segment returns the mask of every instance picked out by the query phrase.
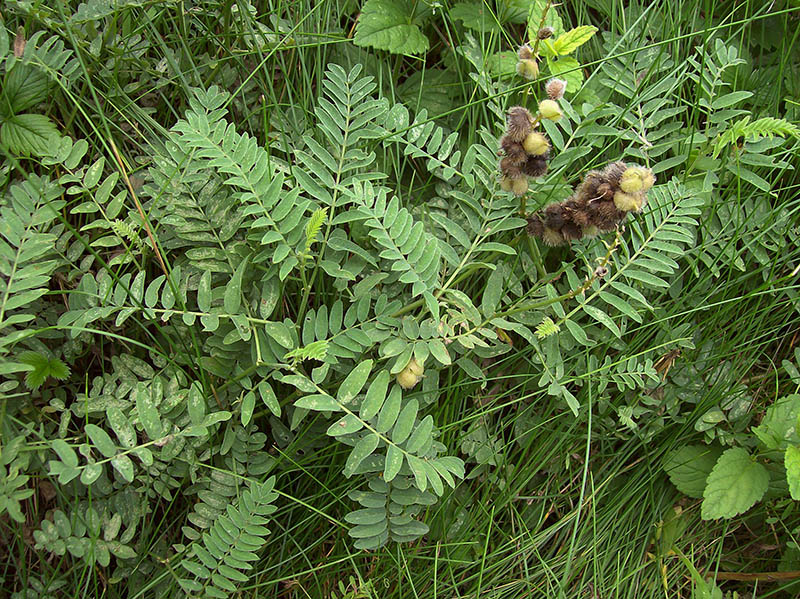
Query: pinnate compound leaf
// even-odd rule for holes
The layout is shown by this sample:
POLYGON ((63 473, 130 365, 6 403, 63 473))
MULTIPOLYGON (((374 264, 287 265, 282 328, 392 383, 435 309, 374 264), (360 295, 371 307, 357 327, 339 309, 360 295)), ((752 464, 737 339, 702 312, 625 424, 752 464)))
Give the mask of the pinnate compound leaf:
POLYGON ((418 54, 426 51, 429 46, 429 41, 414 21, 414 8, 412 3, 407 0, 367 0, 362 9, 356 29, 354 43, 359 46, 370 47, 399 54, 418 54))
POLYGON ((708 477, 701 510, 702 519, 731 518, 747 510, 760 500, 768 487, 769 475, 765 467, 754 460, 746 450, 739 446, 725 451, 715 465, 708 477))
POLYGON ((709 475, 721 454, 721 449, 717 447, 698 445, 689 445, 670 452, 667 456, 664 463, 664 469, 671 481, 680 492, 690 497, 699 499, 703 497, 703 493, 706 487, 706 482, 709 475))

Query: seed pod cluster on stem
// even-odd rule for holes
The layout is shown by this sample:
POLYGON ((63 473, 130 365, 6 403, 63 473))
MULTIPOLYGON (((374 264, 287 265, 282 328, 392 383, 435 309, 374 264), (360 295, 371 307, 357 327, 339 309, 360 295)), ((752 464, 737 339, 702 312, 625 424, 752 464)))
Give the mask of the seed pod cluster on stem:
POLYGON ((527 229, 529 234, 541 239, 545 244, 553 246, 565 243, 584 237, 592 237, 603 231, 613 230, 631 212, 637 212, 647 204, 647 193, 655 182, 655 176, 649 168, 633 165, 618 161, 608 165, 602 170, 589 172, 572 195, 565 201, 548 205, 542 210, 527 217, 528 223, 527 229))
POLYGON ((501 152, 503 157, 500 161, 500 169, 502 176, 500 183, 503 190, 512 192, 519 196, 523 195, 528 189, 528 177, 537 177, 543 175, 547 172, 547 162, 550 157, 550 142, 546 135, 535 130, 541 117, 534 117, 525 107, 515 106, 509 110, 507 118, 507 126, 505 134, 500 139, 501 152))

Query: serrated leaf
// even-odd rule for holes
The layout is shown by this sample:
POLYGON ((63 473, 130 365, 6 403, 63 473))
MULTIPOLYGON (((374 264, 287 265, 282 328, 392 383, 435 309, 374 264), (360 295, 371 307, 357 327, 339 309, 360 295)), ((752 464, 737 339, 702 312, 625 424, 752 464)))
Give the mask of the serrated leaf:
POLYGON ((18 114, 29 108, 46 100, 48 93, 49 79, 46 73, 40 68, 31 64, 17 62, 11 70, 6 74, 2 92, 2 101, 10 110, 11 114, 18 114))
POLYGON ((356 45, 364 47, 370 47, 399 54, 418 54, 426 51, 429 46, 429 41, 422 33, 414 20, 414 6, 407 0, 367 0, 361 11, 353 40, 356 45))
POLYGON ((800 447, 792 445, 788 447, 785 452, 784 463, 786 470, 788 483, 791 497, 795 500, 800 500, 800 447))
POLYGON ((48 155, 52 148, 57 146, 59 135, 56 125, 45 115, 24 113, 13 115, 5 119, 0 130, 0 146, 12 153, 20 155, 29 155, 44 156, 48 155))
POLYGON ((553 47, 559 55, 569 54, 573 52, 582 45, 589 41, 593 35, 597 32, 597 28, 593 26, 584 25, 575 28, 560 35, 553 43, 553 47))
POLYGON ((722 452, 720 448, 713 446, 689 445, 670 452, 664 462, 664 469, 671 481, 680 492, 692 498, 702 498, 708 476, 712 470, 722 452))
POLYGON ((708 477, 701 510, 701 515, 704 520, 733 517, 746 511, 762 498, 769 484, 769 474, 765 467, 754 460, 744 448, 736 447, 727 450, 721 455, 708 477))

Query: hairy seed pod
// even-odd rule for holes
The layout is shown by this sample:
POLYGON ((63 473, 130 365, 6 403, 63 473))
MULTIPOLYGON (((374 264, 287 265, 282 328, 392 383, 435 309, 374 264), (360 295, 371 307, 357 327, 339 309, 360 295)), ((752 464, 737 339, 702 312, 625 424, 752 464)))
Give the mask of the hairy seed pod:
POLYGON ((533 59, 527 59, 525 60, 521 60, 517 63, 516 70, 518 74, 528 80, 536 79, 539 75, 539 67, 537 61, 533 59))
POLYGON ((544 225, 538 215, 534 214, 528 217, 527 231, 529 235, 541 238, 543 234, 544 230, 544 225))
POLYGON ((500 141, 500 146, 506 158, 517 164, 523 163, 528 157, 526 152, 522 143, 515 141, 508 135, 504 135, 500 141))
POLYGON ((545 207, 543 211, 544 215, 543 219, 547 227, 554 229, 561 229, 566 220, 563 206, 558 203, 554 203, 545 207))
POLYGON ((529 156, 525 163, 521 167, 522 172, 526 175, 532 177, 538 177, 546 174, 548 167, 546 160, 541 157, 533 156, 529 156))
POLYGON ((500 167, 501 173, 505 176, 512 179, 517 179, 523 177, 523 171, 524 163, 521 165, 507 157, 500 160, 500 167))
POLYGON ((526 177, 519 178, 512 179, 512 190, 515 195, 520 196, 524 195, 528 190, 528 181, 526 177))
POLYGON ((517 55, 520 60, 529 60, 533 58, 533 54, 532 49, 528 44, 523 44, 519 49, 517 55))
POLYGON ((641 209, 643 202, 643 195, 641 192, 637 193, 627 193, 621 190, 614 193, 614 204, 619 211, 626 212, 635 212, 641 209))
POLYGON ((540 101, 538 108, 539 113, 543 118, 554 121, 559 120, 563 115, 559 105, 555 100, 548 99, 540 101))
POLYGON ((513 181, 510 177, 504 176, 500 180, 500 186, 503 191, 511 192, 512 190, 513 181))
POLYGON ((582 236, 582 229, 574 223, 566 221, 563 225, 560 231, 565 240, 568 241, 580 239, 582 236))
POLYGON ((544 243, 549 246, 557 246, 563 244, 565 240, 564 239, 560 232, 550 228, 545 227, 541 238, 544 243))
POLYGON ((528 134, 522 143, 524 151, 531 155, 537 156, 541 156, 548 152, 550 145, 548 139, 544 134, 535 131, 528 134))
POLYGON ((548 96, 552 100, 559 100, 563 98, 566 89, 567 83, 564 79, 554 78, 548 81, 545 86, 545 90, 548 96))
POLYGON ((546 26, 539 29, 537 34, 537 38, 541 40, 547 39, 553 36, 554 32, 554 28, 550 26, 546 26))
POLYGON ((516 106, 509 109, 507 117, 507 134, 513 141, 522 142, 525 138, 532 130, 533 116, 526 108, 520 106, 516 106))

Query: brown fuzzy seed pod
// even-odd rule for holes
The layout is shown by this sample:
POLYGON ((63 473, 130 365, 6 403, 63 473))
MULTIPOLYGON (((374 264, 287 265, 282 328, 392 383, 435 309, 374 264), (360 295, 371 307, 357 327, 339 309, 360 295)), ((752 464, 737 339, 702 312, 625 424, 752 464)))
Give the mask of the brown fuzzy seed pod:
POLYGON ((527 231, 529 235, 541 238, 544 231, 544 225, 541 220, 541 218, 536 214, 528 216, 528 220, 527 231))
POLYGON ((550 26, 546 26, 539 29, 537 35, 538 39, 542 40, 547 39, 553 36, 554 32, 554 28, 550 26))
POLYGON ((509 157, 506 157, 500 160, 500 169, 502 174, 507 177, 513 179, 517 179, 523 177, 522 165, 521 165, 509 157))
POLYGON ((616 207, 612 201, 603 201, 596 204, 598 204, 596 208, 597 211, 592 223, 600 229, 604 231, 613 230, 624 217, 625 213, 620 212, 616 207))
POLYGON ((517 54, 520 60, 528 60, 533 58, 533 53, 531 47, 527 44, 523 44, 519 49, 517 54))
POLYGON ((579 239, 582 237, 582 231, 580 227, 575 224, 571 222, 565 222, 561 229, 561 233, 565 240, 568 241, 579 239))
POLYGON ((625 163, 621 161, 617 161, 608 165, 603 169, 602 174, 604 178, 615 191, 619 190, 620 180, 627 167, 625 163))
POLYGON ((509 109, 507 119, 507 134, 513 141, 522 142, 532 129, 533 115, 525 108, 520 106, 516 106, 509 109))
POLYGON ((532 177, 538 177, 544 175, 547 171, 548 168, 547 161, 540 156, 529 156, 525 163, 521 167, 522 172, 526 175, 532 177))
POLYGON ((564 207, 559 203, 554 203, 545 207, 543 211, 544 216, 543 219, 546 226, 557 230, 562 228, 566 220, 564 207))
POLYGON ((521 164, 526 161, 528 156, 523 146, 520 142, 514 141, 509 135, 504 135, 500 141, 500 145, 506 157, 516 164, 521 164))

